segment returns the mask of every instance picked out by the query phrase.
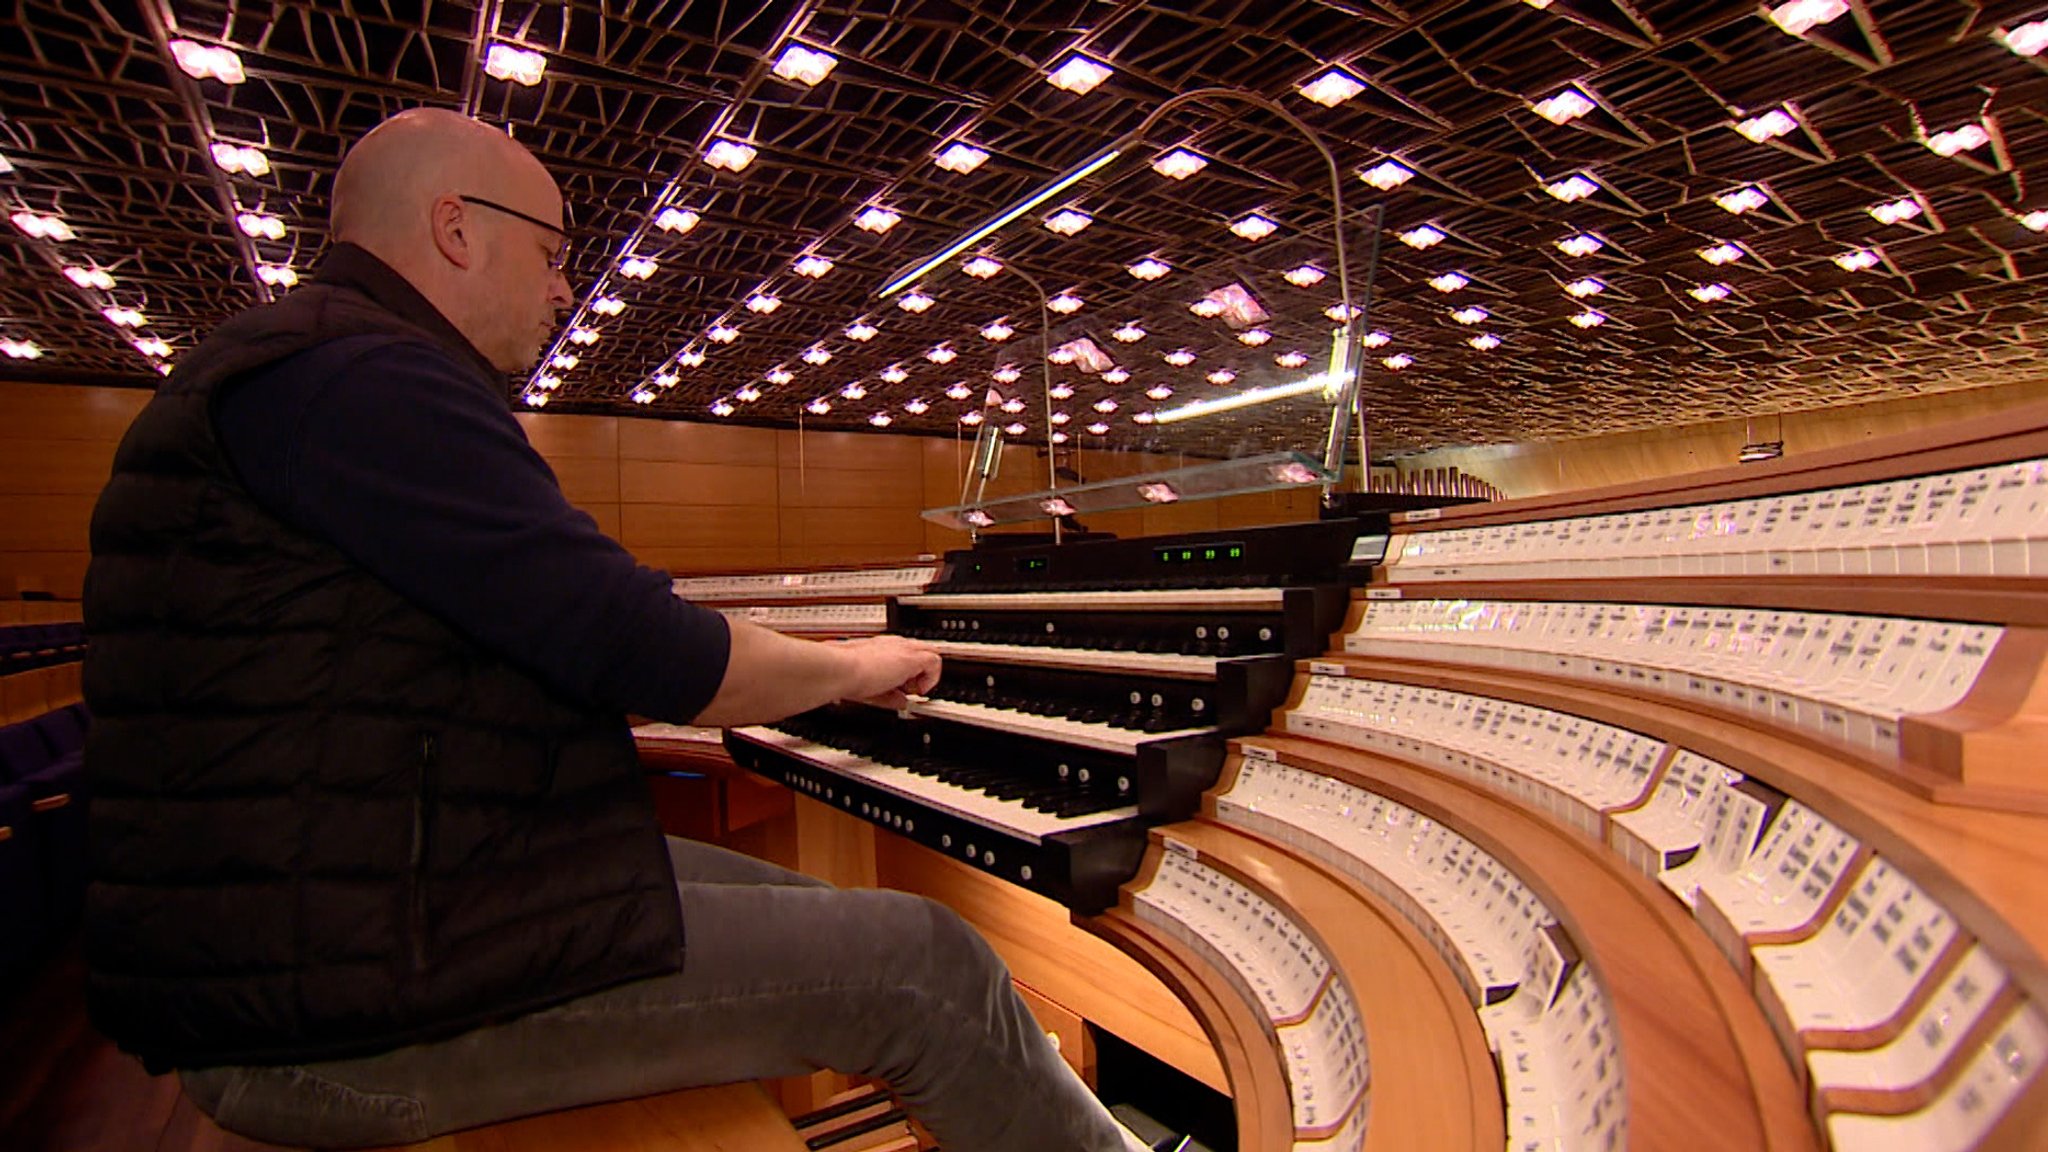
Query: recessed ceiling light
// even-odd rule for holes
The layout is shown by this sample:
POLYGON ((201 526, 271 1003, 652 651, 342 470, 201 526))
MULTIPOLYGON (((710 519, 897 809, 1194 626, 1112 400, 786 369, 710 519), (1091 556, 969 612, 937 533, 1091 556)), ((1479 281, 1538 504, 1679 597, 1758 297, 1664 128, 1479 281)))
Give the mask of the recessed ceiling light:
POLYGON ((1376 348, 1384 346, 1390 342, 1391 337, 1387 332, 1380 330, 1373 330, 1361 336, 1361 344, 1368 348, 1376 348))
POLYGON ((1382 191, 1389 191, 1408 182, 1415 175, 1412 170, 1393 160, 1387 160, 1360 173, 1361 180, 1382 191))
POLYGON ((1565 291, 1571 296, 1581 298, 1599 294, 1605 290, 1606 284, 1597 278, 1588 277, 1573 281, 1565 285, 1565 291))
POLYGON ((1441 274, 1430 278, 1427 282, 1430 286, 1440 292, 1447 293, 1453 292, 1468 286, 1470 280, 1460 273, 1454 271, 1441 274))
POLYGON ((1043 220, 1043 227, 1061 235, 1072 236, 1087 228, 1092 222, 1092 218, 1086 214, 1072 209, 1064 209, 1043 220))
POLYGON ((819 278, 830 272, 835 265, 831 260, 814 255, 807 255, 794 263, 794 270, 800 275, 814 279, 819 278))
POLYGON ((920 292, 912 291, 898 299, 898 308, 916 314, 928 310, 933 304, 932 298, 920 292))
POLYGON ((1397 353, 1383 359, 1382 362, 1388 369, 1398 371, 1406 368, 1414 363, 1413 357, 1405 353, 1397 353))
POLYGON ((1782 107, 1773 109, 1759 116, 1742 120, 1735 125, 1736 132, 1755 143, 1759 143, 1788 134, 1797 127, 1797 120, 1782 107))
POLYGON ((523 49, 507 43, 492 43, 486 51, 485 73, 493 79, 511 82, 530 87, 538 84, 544 75, 547 61, 541 52, 523 49))
POLYGON ((1021 371, 1012 365, 1005 365, 991 372, 991 377, 998 382, 1007 384, 1016 382, 1021 376, 1021 371))
POLYGON ((830 361, 833 357, 831 352, 821 346, 813 346, 801 354, 801 358, 807 365, 820 366, 830 361))
POLYGON ((980 330, 980 334, 986 339, 992 342, 1000 342, 1008 340, 1014 333, 1014 329, 999 320, 990 323, 980 330))
POLYGON ((912 398, 903 405, 905 411, 913 415, 921 415, 929 410, 930 405, 920 398, 912 398))
POLYGON ((1581 233, 1557 241, 1555 246, 1568 255, 1579 257, 1584 257, 1598 251, 1604 247, 1604 243, 1597 237, 1588 233, 1581 233))
POLYGON ((1048 301, 1047 306, 1050 310, 1060 314, 1070 314, 1079 310, 1083 305, 1082 299, 1069 293, 1062 292, 1048 301))
POLYGON ((1304 264, 1286 272, 1283 276, 1289 283, 1301 288, 1310 288, 1326 279, 1326 273, 1312 265, 1304 264))
POLYGON ((1466 325, 1476 324, 1489 318, 1490 314, 1486 309, 1478 306, 1469 306, 1450 313, 1451 317, 1458 323, 1466 325))
POLYGON ((714 142, 704 157, 705 163, 712 168, 738 173, 748 166, 757 155, 756 149, 746 144, 722 139, 714 142))
POLYGON ((2000 29, 1993 37, 2015 54, 2024 57, 2035 57, 2048 48, 2048 18, 2016 26, 2010 29, 2000 29))
POLYGON ((775 296, 764 293, 757 293, 749 298, 746 302, 747 309, 752 312, 764 315, 773 313, 780 307, 781 301, 775 296))
POLYGON ((1473 348, 1483 351, 1490 351, 1500 346, 1502 342, 1499 337, 1491 333, 1481 333, 1470 338, 1467 342, 1473 348))
POLYGON ((1177 180, 1183 180, 1194 174, 1207 165, 1207 161, 1194 153, 1184 149, 1175 148, 1156 160, 1151 167, 1161 175, 1177 180))
MULTIPOLYGON (((678 358, 680 364, 685 367, 699 367, 705 362, 706 356, 704 352, 695 348, 689 348, 680 354, 678 358)), ((732 334, 736 338, 736 332, 732 334)))
POLYGON ((1833 256, 1832 261, 1843 270, 1852 272, 1868 270, 1880 263, 1881 257, 1879 250, 1868 248, 1860 248, 1833 256))
POLYGON ((78 287, 97 289, 103 291, 111 290, 116 284, 115 278, 105 270, 94 267, 76 266, 68 266, 63 269, 64 276, 78 287))
POLYGON ((873 339, 878 330, 873 326, 862 321, 858 321, 845 329, 845 335, 854 341, 864 343, 873 339))
POLYGON ((1252 328, 1239 333, 1237 337, 1241 343, 1254 347, 1261 346, 1269 342, 1272 338, 1271 332, 1258 328, 1252 328))
POLYGON ((553 356, 550 360, 550 366, 555 369, 563 371, 573 370, 580 362, 580 357, 567 353, 560 353, 553 356))
POLYGON ((925 358, 933 363, 942 365, 950 363, 957 357, 957 352, 948 346, 943 344, 934 347, 926 352, 925 358))
POLYGON ((1920 216, 1922 211, 1918 203, 1908 197, 1893 201, 1874 205, 1867 209, 1869 214, 1883 224, 1890 225, 1920 216))
POLYGON ((1362 310, 1356 306, 1346 306, 1340 302, 1325 308, 1323 314, 1334 323, 1345 323, 1361 314, 1362 310))
POLYGON ((958 401, 969 399, 972 395, 972 389, 962 380, 951 385, 946 389, 945 394, 948 398, 958 401))
POLYGON ((805 406, 807 411, 813 414, 822 415, 829 413, 831 409, 831 402, 822 396, 811 401, 805 406))
POLYGON ((1742 214, 1761 207, 1768 203, 1768 197, 1762 190, 1754 186, 1746 186, 1739 189, 1718 195, 1714 199, 1715 204, 1731 214, 1742 214))
POLYGON ((1055 87, 1077 94, 1087 94, 1115 73, 1112 69, 1084 56, 1076 55, 1048 74, 1047 81, 1055 87))
POLYGON ((1589 329, 1604 324, 1607 319, 1602 313, 1592 310, 1588 310, 1569 318, 1572 324, 1583 329, 1589 329))
POLYGON ((1951 158, 1959 152, 1972 150, 1990 143, 1990 135, 1980 123, 1969 123, 1950 130, 1930 134, 1926 139, 1926 146, 1938 155, 1951 158))
POLYGON ((1307 363, 1308 357, 1303 353, 1297 350, 1292 350, 1275 355, 1275 363, 1284 368, 1299 368, 1307 363))
POLYGON ((1170 365, 1177 367, 1185 367, 1195 362, 1196 356, 1191 352, 1185 349, 1180 349, 1163 354, 1162 359, 1170 365))
MULTIPOLYGON (((983 423, 983 415, 977 410, 969 410, 959 417, 959 423, 969 426, 975 426, 983 423)), ((981 512, 982 516, 986 519, 986 514, 981 512)), ((975 514, 970 512, 970 516, 975 514)))
POLYGON ((1565 179, 1546 185, 1544 190, 1554 198, 1568 203, 1584 199, 1598 191, 1598 185, 1583 175, 1575 174, 1565 179))
POLYGON ((1101 373, 1101 378, 1107 383, 1114 385, 1122 384, 1130 379, 1130 373, 1121 367, 1114 367, 1101 373))
POLYGON ((1327 107, 1334 107, 1354 97, 1364 90, 1363 85, 1340 69, 1332 68, 1299 89, 1301 95, 1314 102, 1327 107))
POLYGON ((1539 115, 1555 124, 1562 125, 1593 110, 1597 105, 1575 87, 1568 87, 1561 92, 1547 99, 1535 102, 1532 107, 1539 115))
POLYGON ((715 415, 721 417, 727 417, 733 415, 737 410, 732 404, 721 398, 712 403, 709 410, 715 415))
POLYGON ((214 142, 210 147, 210 155, 218 167, 231 174, 244 174, 254 177, 261 177, 270 173, 271 167, 266 155, 259 148, 252 146, 240 146, 223 142, 214 142))
POLYGON ((1244 240, 1255 242, 1265 238, 1277 230, 1277 225, 1269 219, 1255 213, 1241 218, 1230 225, 1230 231, 1244 240))
POLYGON ((1162 277, 1171 271, 1171 267, 1163 262, 1152 258, 1147 258, 1129 266, 1127 270, 1132 276, 1143 281, 1152 281, 1162 277))
POLYGON ((840 392, 841 396, 850 400, 859 400, 865 398, 867 391, 859 382, 855 381, 843 386, 840 392))
POLYGON ((1833 21, 1848 12, 1848 4, 1843 0, 1792 0, 1769 9, 1770 18, 1784 31, 1795 36, 1802 36, 1813 27, 1833 21))
POLYGON ((656 219, 656 226, 665 231, 681 234, 690 231, 700 222, 701 218, 695 211, 670 206, 661 210, 656 219))
POLYGON ((935 157, 934 163, 943 169, 964 175, 971 173, 980 167, 988 158, 988 153, 963 142, 954 142, 935 157))
POLYGON ((1696 286, 1688 290, 1688 295, 1702 303, 1711 303, 1724 299, 1732 293, 1730 287, 1724 283, 1716 282, 1696 286))
POLYGON ((1173 389, 1169 386, 1162 383, 1147 389, 1145 395, 1149 398, 1156 401, 1162 401, 1169 398, 1173 395, 1173 389))
POLYGON ((908 372, 899 365, 893 364, 884 368, 879 374, 881 379, 889 383, 900 383, 907 379, 908 372))
POLYGON ((772 72, 781 78, 813 87, 822 82, 837 64, 836 58, 826 53, 809 49, 801 45, 791 44, 782 54, 773 67, 772 72))
POLYGON ((1744 250, 1733 243, 1723 242, 1697 251, 1697 255, 1710 264, 1718 266, 1734 262, 1742 258, 1744 250))
POLYGON ((658 269, 658 263, 654 259, 636 256, 627 258, 620 263, 619 272, 624 277, 643 281, 651 277, 658 269))
POLYGON ((1399 233, 1398 238, 1404 243, 1419 250, 1426 249, 1439 243, 1446 238, 1446 234, 1431 225, 1424 225, 1399 233))
MULTIPOLYGON (((236 85, 246 82, 246 74, 239 56, 228 47, 203 45, 189 39, 170 40, 168 46, 181 70, 194 79, 216 79, 225 84, 236 85)), ((523 53, 509 45, 494 44, 487 53, 486 72, 498 79, 515 78, 524 85, 537 83, 545 67, 545 60, 537 53, 523 53), (494 59, 504 73, 490 71, 494 59), (526 78, 530 69, 531 79, 526 78)))
POLYGON ((1211 384, 1222 386, 1232 383, 1236 378, 1236 373, 1226 368, 1220 368, 1207 374, 1206 378, 1211 384))
POLYGON ((607 296, 594 299, 590 305, 591 310, 599 315, 607 317, 615 317, 622 314, 628 307, 622 299, 612 296, 607 296))
POLYGON ((1088 425, 1086 430, 1091 434, 1096 435, 1104 435, 1110 430, 1107 424, 1100 422, 1096 422, 1088 425))
MULTIPOLYGON (((727 325, 720 324, 714 326, 707 330, 706 337, 714 342, 724 344, 730 344, 738 338, 739 334, 737 329, 727 325)), ((698 361, 701 363, 701 353, 698 361)))
POLYGON ((1144 329, 1134 322, 1125 324, 1112 332, 1113 338, 1120 342, 1127 343, 1132 343, 1142 340, 1146 334, 1144 329))
POLYGON ((779 386, 791 383, 794 379, 794 374, 785 368, 779 366, 766 373, 764 377, 768 382, 779 386))
POLYGON ((897 213, 878 206, 869 206, 861 211, 855 218, 856 226, 865 231, 878 234, 886 233, 900 221, 900 217, 897 213))

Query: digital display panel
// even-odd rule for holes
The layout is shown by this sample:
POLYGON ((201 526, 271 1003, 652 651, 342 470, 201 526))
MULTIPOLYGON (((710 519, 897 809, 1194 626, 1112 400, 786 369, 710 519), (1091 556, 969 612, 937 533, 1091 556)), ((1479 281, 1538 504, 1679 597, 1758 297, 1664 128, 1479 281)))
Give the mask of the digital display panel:
POLYGON ((1240 562, 1244 559, 1245 549, 1242 543, 1224 542, 1214 544, 1163 546, 1154 549, 1155 563, 1170 566, 1195 566, 1228 564, 1240 562))

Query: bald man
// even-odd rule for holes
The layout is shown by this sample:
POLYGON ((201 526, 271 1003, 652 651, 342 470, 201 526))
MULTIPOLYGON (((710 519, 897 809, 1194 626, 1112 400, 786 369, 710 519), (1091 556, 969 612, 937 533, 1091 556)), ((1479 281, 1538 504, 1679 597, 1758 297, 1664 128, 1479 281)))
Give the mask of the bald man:
POLYGON ((573 296, 561 270, 569 241, 560 192, 540 162, 504 134, 444 110, 396 115, 353 147, 335 180, 331 251, 310 285, 230 320, 183 360, 127 433, 93 518, 85 692, 97 720, 87 750, 94 857, 84 941, 94 1022, 154 1071, 179 1070, 187 1092, 227 1129, 281 1144, 345 1147, 402 1143, 526 1113, 695 1085, 834 1069, 886 1079, 951 1152, 1117 1152, 1134 1146, 1046 1044, 987 944, 945 908, 898 892, 836 890, 759 861, 661 835, 624 715, 721 725, 769 722, 838 700, 894 701, 937 682, 938 656, 900 637, 827 645, 786 638, 685 603, 571 505, 507 408, 506 374, 529 370, 573 296))

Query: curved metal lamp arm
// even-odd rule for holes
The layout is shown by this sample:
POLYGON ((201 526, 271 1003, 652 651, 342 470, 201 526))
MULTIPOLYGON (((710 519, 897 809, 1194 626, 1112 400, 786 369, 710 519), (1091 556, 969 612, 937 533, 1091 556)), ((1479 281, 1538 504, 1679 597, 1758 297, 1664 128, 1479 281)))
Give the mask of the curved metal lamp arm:
MULTIPOLYGON (((1000 230, 1032 206, 1108 165, 1123 151, 1140 142, 1167 113, 1187 104, 1205 100, 1236 100, 1271 112, 1297 131, 1318 151, 1328 165, 1333 213, 1333 237, 1341 302, 1344 310, 1342 343, 1346 373, 1334 410, 1325 455, 1326 471, 1336 472, 1343 459, 1350 415, 1357 404, 1362 378, 1362 358, 1358 353, 1358 334, 1365 318, 1363 308, 1353 309, 1345 234, 1341 168, 1318 132, 1277 101, 1258 94, 1222 87, 1205 87, 1179 94, 1157 105, 1135 128, 1089 159, 1072 168, 1040 191, 934 256, 902 266, 878 292, 884 298, 920 279, 946 260, 1000 230)), ((1058 488, 1057 467, 1051 437, 1051 370, 1049 358, 1042 361, 1047 425, 1049 489, 1058 488)), ((1012 263, 1004 266, 1027 281, 1039 295, 1044 356, 1050 356, 1051 325, 1044 306, 1047 298, 1039 282, 1012 263)), ((1372 274, 1376 273, 1379 211, 1376 205, 1372 271, 1368 277, 1366 305, 1370 304, 1372 274)), ((1055 542, 1059 539, 1060 525, 1055 517, 1055 542)), ((1364 432, 1362 416, 1359 425, 1362 445, 1364 432)))

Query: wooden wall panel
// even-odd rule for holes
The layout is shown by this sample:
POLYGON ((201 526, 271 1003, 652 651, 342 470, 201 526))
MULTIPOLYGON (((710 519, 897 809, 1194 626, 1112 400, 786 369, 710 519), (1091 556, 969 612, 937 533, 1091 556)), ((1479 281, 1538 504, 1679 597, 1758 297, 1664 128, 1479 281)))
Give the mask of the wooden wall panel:
POLYGON ((622 542, 636 550, 642 547, 773 547, 777 540, 777 521, 754 508, 745 507, 631 503, 622 505, 622 542))
POLYGON ((585 507, 594 504, 608 504, 615 507, 620 501, 621 473, 619 462, 614 458, 569 456, 548 458, 548 463, 559 481, 563 491, 572 503, 585 507))
POLYGON ((778 472, 769 464, 719 464, 637 460, 621 460, 618 469, 619 499, 629 503, 736 505, 771 508, 779 504, 778 472))
POLYGON ((118 440, 153 393, 144 390, 10 383, 0 383, 0 595, 34 593, 72 599, 79 595, 88 558, 88 527, 91 508, 107 477, 118 440))
POLYGON ((522 412, 515 414, 536 450, 552 461, 563 457, 581 457, 616 460, 619 455, 619 419, 611 417, 550 414, 522 412))
POLYGON ((778 431, 763 429, 654 420, 622 419, 619 423, 618 455, 623 460, 663 460, 707 464, 755 464, 773 462, 778 431))
POLYGON ((1572 440, 1445 449, 1399 461, 1403 473, 1448 465, 1497 485, 1511 498, 1632 482, 1727 466, 1747 440, 1782 440, 1788 455, 1845 445, 1961 419, 1992 414, 2048 398, 2048 379, 2039 381, 1801 413, 1732 420, 1572 440))
POLYGON ((103 487, 109 475, 117 442, 111 439, 86 441, 27 439, 14 435, 16 426, 2 426, 11 434, 0 438, 0 499, 26 494, 95 494, 103 487))

